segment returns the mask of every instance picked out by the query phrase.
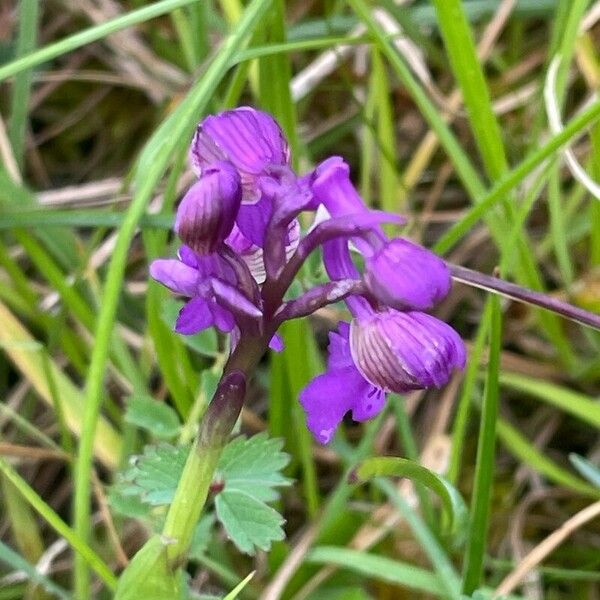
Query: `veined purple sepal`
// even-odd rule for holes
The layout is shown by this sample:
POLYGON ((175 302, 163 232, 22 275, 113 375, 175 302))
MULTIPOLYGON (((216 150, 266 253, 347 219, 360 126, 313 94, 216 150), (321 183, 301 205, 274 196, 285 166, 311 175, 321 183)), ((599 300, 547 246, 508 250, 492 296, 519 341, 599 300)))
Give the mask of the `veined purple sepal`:
POLYGON ((407 240, 398 238, 388 242, 365 260, 364 280, 368 288, 379 301, 391 307, 403 310, 407 309, 428 310, 445 298, 451 287, 450 271, 443 260, 428 250, 407 240))
POLYGON ((230 162, 221 161, 212 164, 205 169, 200 179, 186 193, 178 208, 174 229, 185 244, 198 254, 203 255, 215 252, 231 232, 237 215, 240 208, 242 193, 240 176, 230 162))
POLYGON ((229 160, 241 174, 244 202, 256 202, 261 195, 256 183, 257 178, 269 165, 288 165, 290 156, 289 148, 281 129, 274 119, 268 114, 249 107, 241 107, 234 110, 225 111, 216 115, 206 117, 198 126, 190 150, 190 162, 195 171, 200 174, 215 160, 229 160))
POLYGON ((387 391, 402 393, 412 390, 430 387, 440 387, 447 383, 455 369, 464 368, 466 357, 465 347, 460 337, 451 327, 432 316, 421 312, 401 312, 393 309, 389 309, 354 319, 351 324, 350 337, 350 348, 355 365, 365 378, 374 385, 387 391))

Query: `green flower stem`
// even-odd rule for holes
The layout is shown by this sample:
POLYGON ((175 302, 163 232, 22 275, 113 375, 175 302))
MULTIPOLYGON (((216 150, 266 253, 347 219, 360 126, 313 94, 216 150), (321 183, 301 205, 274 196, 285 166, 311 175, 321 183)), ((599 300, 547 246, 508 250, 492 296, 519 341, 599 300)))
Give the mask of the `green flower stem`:
POLYGON ((241 411, 245 396, 247 373, 252 373, 266 350, 275 328, 275 324, 268 324, 262 337, 243 337, 224 367, 224 373, 213 397, 204 415, 197 435, 187 459, 163 528, 163 535, 168 541, 167 558, 172 568, 176 569, 183 564, 192 539, 194 528, 200 517, 205 505, 218 461, 241 411))
MULTIPOLYGON (((172 503, 169 509, 163 531, 163 537, 168 540, 167 559, 174 570, 184 562, 193 534, 195 526, 199 519, 206 501, 220 455, 227 442, 243 406, 246 387, 246 377, 243 371, 230 368, 223 377, 207 410, 201 423, 199 431, 190 451, 172 503)), ((230 365, 240 354, 244 355, 243 348, 238 348, 243 351, 234 353, 230 365)))

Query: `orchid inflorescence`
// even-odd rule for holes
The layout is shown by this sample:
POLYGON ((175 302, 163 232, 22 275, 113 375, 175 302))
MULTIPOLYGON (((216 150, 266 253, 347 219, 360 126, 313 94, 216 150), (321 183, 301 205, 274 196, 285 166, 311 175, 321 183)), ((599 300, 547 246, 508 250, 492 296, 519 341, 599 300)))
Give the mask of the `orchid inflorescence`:
POLYGON ((260 357, 268 346, 279 352, 284 348, 276 329, 286 320, 309 315, 326 305, 344 300, 353 318, 350 322, 341 321, 336 332, 331 332, 327 371, 310 382, 300 395, 310 431, 321 444, 329 442, 347 411, 357 422, 375 417, 384 407, 386 393, 444 386, 456 369, 464 368, 466 356, 463 341, 451 327, 427 313, 448 294, 451 284, 450 270, 440 258, 424 248, 402 238, 388 239, 380 226, 385 223, 403 224, 399 215, 368 209, 350 181, 349 166, 339 157, 328 158, 307 175, 298 176, 291 167, 289 146, 280 127, 270 115, 247 106, 205 118, 198 126, 190 148, 190 162, 199 179, 185 195, 178 208, 174 229, 183 243, 176 259, 155 259, 150 268, 151 276, 174 292, 190 299, 180 311, 174 330, 189 336, 212 326, 231 336, 231 359, 241 371, 253 362, 243 356, 260 357), (308 255, 320 248, 329 282, 312 287, 294 299, 285 297, 308 255), (305 211, 315 213, 314 225, 302 236, 298 216, 305 211), (362 273, 353 261, 353 251, 361 255, 362 273))

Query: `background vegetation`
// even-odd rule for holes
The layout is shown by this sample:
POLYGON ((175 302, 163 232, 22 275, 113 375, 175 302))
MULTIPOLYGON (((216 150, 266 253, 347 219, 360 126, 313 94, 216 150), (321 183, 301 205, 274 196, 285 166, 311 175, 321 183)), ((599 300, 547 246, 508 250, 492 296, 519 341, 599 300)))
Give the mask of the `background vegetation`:
MULTIPOLYGON (((0 598, 110 597, 116 578, 164 515, 175 471, 172 447, 190 441, 224 362, 224 343, 212 334, 183 339, 170 331, 177 306, 167 291, 148 281, 148 261, 175 253, 176 241, 169 232, 175 203, 193 179, 185 160, 192 129, 204 114, 247 103, 272 112, 286 128, 297 168, 307 170, 326 155, 341 154, 352 164, 354 180, 367 202, 408 216, 406 234, 458 264, 501 276, 600 312, 600 204, 590 183, 576 179, 561 158, 567 142, 591 178, 600 177, 599 35, 600 3, 583 0, 347 0, 220 0, 23 0, 0 2, 0 438, 1 565, 0 598), (542 92, 544 84, 566 127, 549 126, 542 92), (163 450, 168 469, 150 471, 163 450), (546 82, 551 61, 556 60, 556 77, 546 82), (91 588, 80 573, 92 567, 91 588), (73 580, 75 555, 82 564, 73 580)), ((487 597, 494 588, 521 598, 592 599, 600 598, 600 443, 600 334, 548 313, 487 297, 484 292, 458 284, 438 313, 460 331, 470 347, 469 367, 443 390, 392 398, 383 416, 362 426, 348 422, 330 447, 316 447, 305 428, 297 393, 322 367, 327 332, 344 313, 341 306, 285 327, 286 352, 267 357, 250 388, 240 430, 251 436, 245 462, 248 477, 272 477, 264 495, 285 519, 283 538, 276 511, 251 519, 207 516, 199 525, 191 557, 189 587, 198 597, 222 597, 254 570, 240 598, 338 599, 487 597), (345 476, 361 460, 380 455, 405 456, 446 477, 466 501, 468 517, 452 493, 442 508, 423 486, 387 478, 359 486, 345 476)), ((235 483, 235 468, 223 466, 224 480, 235 483)), ((401 472, 427 485, 425 474, 409 470, 401 472)), ((226 504, 216 485, 212 503, 226 504)))

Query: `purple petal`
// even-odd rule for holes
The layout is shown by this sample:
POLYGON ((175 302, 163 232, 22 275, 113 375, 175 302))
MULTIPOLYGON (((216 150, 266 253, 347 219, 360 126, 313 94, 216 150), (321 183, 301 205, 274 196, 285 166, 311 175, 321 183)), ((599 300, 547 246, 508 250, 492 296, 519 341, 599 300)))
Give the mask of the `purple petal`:
POLYGON ((197 269, 198 265, 198 257, 194 251, 186 245, 181 245, 178 251, 178 256, 181 261, 185 264, 196 269, 197 269))
POLYGON ((222 307, 214 301, 209 303, 209 309, 210 309, 215 327, 224 333, 230 332, 236 327, 234 316, 226 308, 222 307))
POLYGON ((213 315, 209 307, 209 303, 202 297, 196 297, 186 303, 180 311, 175 326, 175 332, 185 335, 192 335, 212 326, 214 320, 213 315))
MULTIPOLYGON (((334 218, 324 218, 323 211, 317 210, 318 221, 304 238, 299 245, 298 252, 305 258, 320 245, 326 245, 332 242, 338 242, 337 247, 334 243, 331 247, 341 248, 340 243, 346 244, 350 237, 367 256, 372 255, 374 250, 382 246, 384 242, 376 231, 377 226, 383 223, 394 223, 401 224, 405 222, 403 218, 395 214, 375 210, 349 214, 334 218)), ((352 277, 349 270, 340 272, 339 278, 352 277)))
MULTIPOLYGON (((347 241, 342 239, 336 239, 323 244, 323 260, 327 273, 332 280, 353 279, 360 278, 360 274, 352 261, 347 241)), ((345 301, 352 314, 356 316, 364 314, 370 314, 371 310, 370 304, 363 298, 359 296, 348 296, 345 301)))
POLYGON ((278 353, 284 351, 285 345, 283 339, 279 334, 275 333, 271 339, 269 343, 269 348, 273 350, 278 353))
POLYGON ((312 198, 311 192, 306 188, 302 188, 294 181, 285 185, 281 185, 274 197, 274 209, 268 225, 264 247, 265 266, 268 276, 273 279, 278 278, 286 263, 286 247, 290 242, 288 234, 292 223, 297 223, 297 217, 308 205, 312 198))
POLYGON ((372 387, 353 366, 343 369, 327 372, 312 380, 300 394, 299 400, 307 415, 307 426, 317 440, 323 444, 327 444, 332 438, 338 426, 347 412, 356 408, 361 415, 361 409, 357 406, 368 394, 372 387))
POLYGON ((383 303, 394 308, 403 309, 411 308, 421 310, 430 309, 447 295, 451 286, 450 272, 444 261, 429 251, 405 239, 393 239, 365 261, 365 282, 372 293, 383 303))
POLYGON ((401 312, 390 309, 370 316, 363 316, 352 321, 350 332, 350 348, 356 366, 363 376, 374 385, 384 390, 402 393, 412 390, 430 387, 440 387, 447 383, 453 371, 464 367, 466 355, 463 342, 458 335, 451 327, 429 315, 418 312, 401 312))
POLYGON ((196 268, 201 279, 206 280, 212 277, 217 277, 223 280, 234 284, 237 282, 234 270, 228 262, 218 253, 213 253, 204 256, 196 255, 196 268))
POLYGON ((193 268, 175 259, 157 259, 151 263, 149 270, 152 278, 164 285, 174 292, 186 296, 191 297, 196 294, 198 286, 198 272, 193 268))
POLYGON ((312 188, 315 200, 324 205, 333 218, 351 213, 367 212, 368 210, 359 194, 351 183, 349 167, 341 157, 331 157, 319 165, 315 171, 315 176, 312 182, 312 188))
POLYGON ((235 223, 230 234, 226 240, 226 244, 233 250, 238 254, 245 253, 251 251, 254 247, 253 243, 245 236, 235 223))
POLYGON ((386 399, 386 393, 382 390, 370 384, 368 391, 357 397, 352 412, 352 417, 354 421, 362 422, 373 418, 379 414, 384 407, 386 399))
POLYGON ((190 188, 179 205, 175 223, 175 230, 184 243, 198 254, 205 255, 213 252, 220 246, 231 231, 240 207, 242 193, 240 176, 231 163, 223 161, 219 161, 205 168, 199 181, 190 188))
POLYGON ((300 395, 300 401, 307 414, 307 426, 318 441, 325 444, 329 442, 346 412, 352 411, 353 420, 362 421, 375 417, 382 409, 385 402, 385 391, 374 386, 363 377, 354 364, 350 351, 349 343, 350 325, 342 320, 338 326, 338 332, 330 332, 328 371, 312 380, 300 395))
POLYGON ((233 313, 240 316, 256 319, 262 317, 262 311, 247 298, 235 287, 223 281, 216 278, 210 278, 211 286, 215 296, 219 303, 233 313))
POLYGON ((273 202, 271 198, 263 197, 254 204, 246 204, 242 205, 238 214, 236 221, 237 226, 243 235, 253 244, 262 248, 264 244, 267 226, 271 218, 273 210, 273 202))
POLYGON ((199 124, 190 149, 190 158, 193 167, 198 173, 214 160, 230 160, 241 174, 245 201, 257 201, 261 195, 255 183, 256 178, 269 164, 284 165, 289 164, 289 149, 281 129, 273 118, 268 114, 249 107, 241 107, 234 110, 226 111, 214 116, 207 117, 199 124))
POLYGON ((349 340, 350 324, 344 321, 340 321, 338 325, 338 332, 329 332, 328 361, 328 370, 340 369, 354 365, 350 350, 349 340))

